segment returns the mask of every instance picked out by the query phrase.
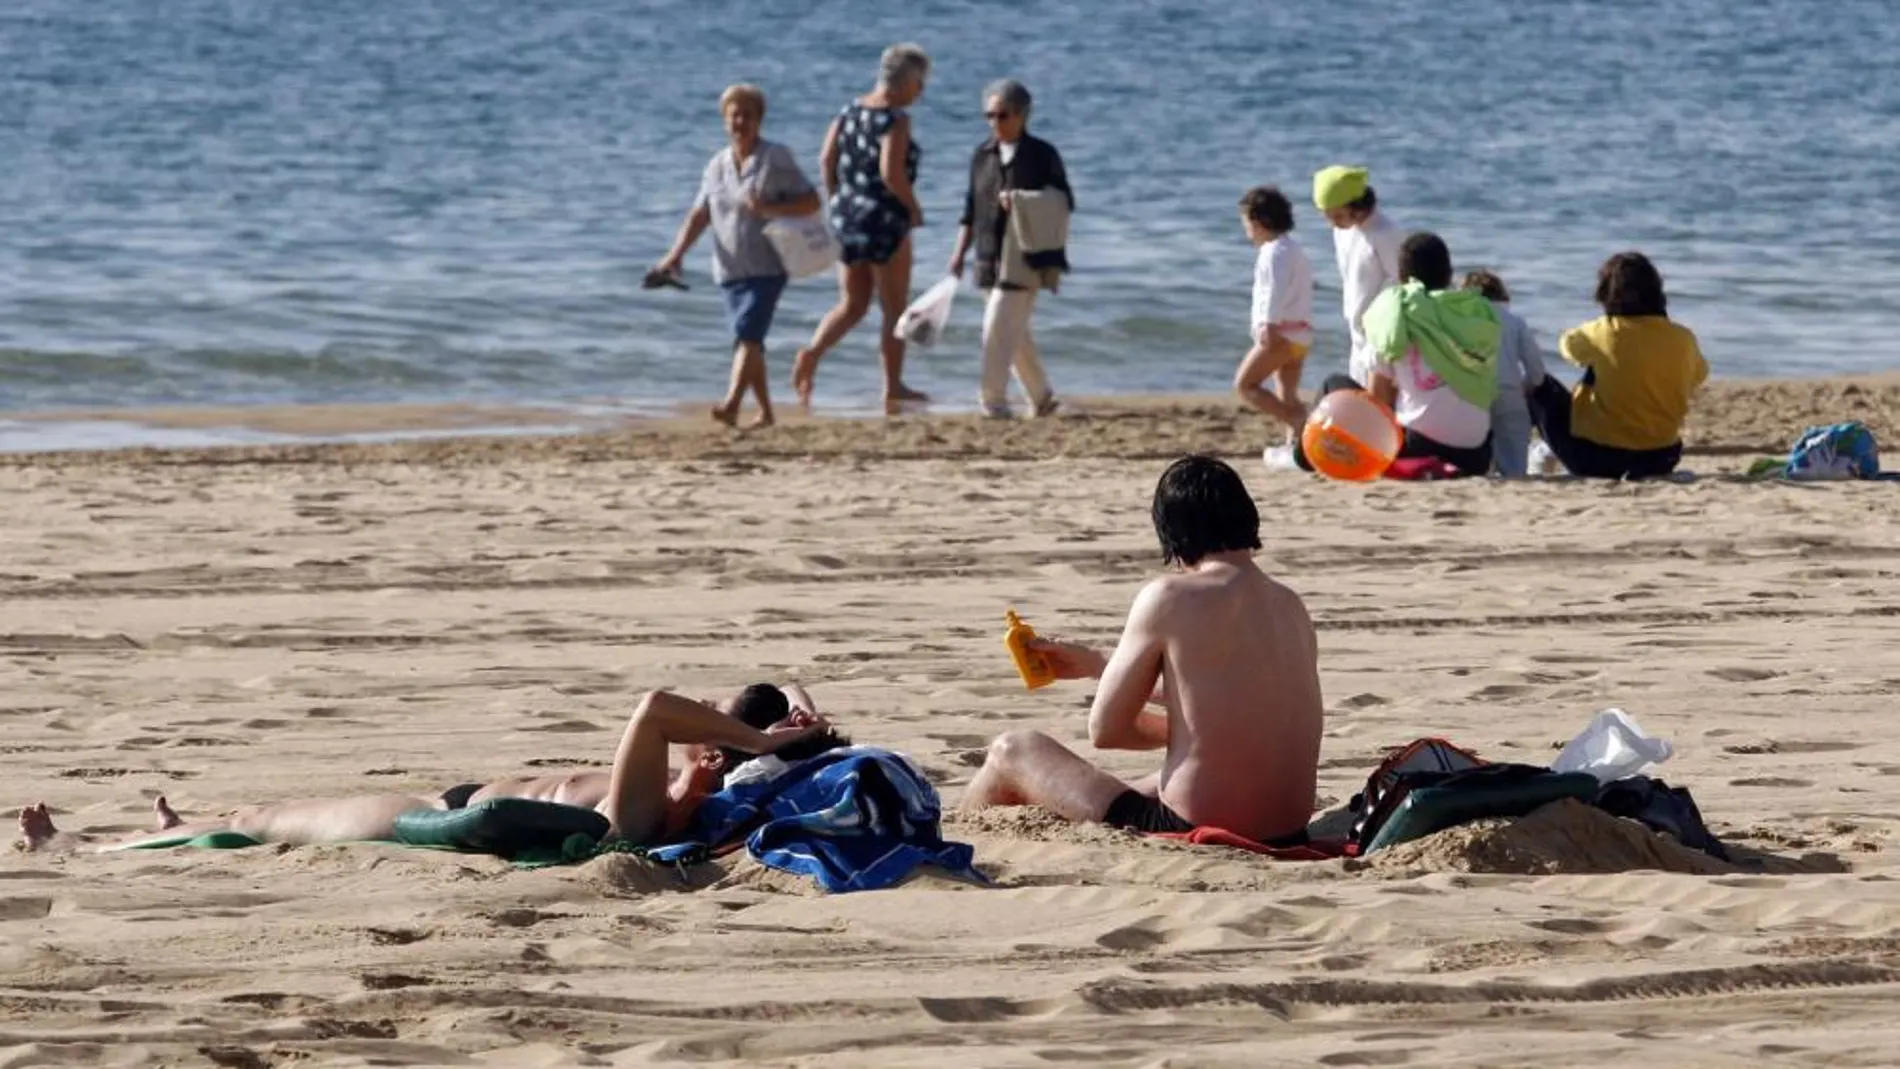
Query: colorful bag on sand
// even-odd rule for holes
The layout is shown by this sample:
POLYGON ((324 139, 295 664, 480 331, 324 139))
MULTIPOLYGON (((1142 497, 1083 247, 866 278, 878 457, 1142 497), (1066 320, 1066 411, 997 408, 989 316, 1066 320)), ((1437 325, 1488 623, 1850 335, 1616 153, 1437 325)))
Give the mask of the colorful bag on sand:
POLYGON ((1392 751, 1369 777, 1364 790, 1350 801, 1349 808, 1354 815, 1348 853, 1357 853, 1352 847, 1362 847, 1374 839, 1379 829, 1404 800, 1403 777, 1413 773, 1452 773, 1480 767, 1489 763, 1473 754, 1441 738, 1430 737, 1420 739, 1392 751))
POLYGON ((1878 448, 1874 435, 1864 424, 1854 421, 1822 427, 1810 427, 1796 439, 1782 474, 1785 478, 1799 480, 1871 479, 1879 474, 1878 448))

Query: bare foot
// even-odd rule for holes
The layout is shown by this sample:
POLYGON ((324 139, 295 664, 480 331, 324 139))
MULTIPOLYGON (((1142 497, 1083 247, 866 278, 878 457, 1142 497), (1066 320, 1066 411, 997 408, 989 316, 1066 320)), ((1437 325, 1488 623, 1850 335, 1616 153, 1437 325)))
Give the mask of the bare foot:
POLYGON ((929 399, 928 395, 900 384, 895 391, 884 394, 884 407, 887 415, 900 415, 907 405, 927 403, 929 399))
POLYGON ((1037 418, 1046 418, 1055 415, 1060 407, 1060 401, 1052 395, 1048 395, 1035 405, 1034 414, 1037 418))
POLYGON ((182 819, 169 804, 167 799, 161 795, 154 802, 154 809, 158 822, 158 831, 165 831, 178 827, 183 823, 182 819))
POLYGON ((776 423, 773 415, 762 413, 747 423, 746 428, 749 430, 757 430, 771 427, 776 423))
POLYGON ((819 355, 802 348, 796 355, 792 375, 792 385, 802 408, 810 409, 815 383, 815 376, 819 360, 819 355))
POLYGON ((730 428, 737 426, 737 412, 722 406, 716 406, 711 409, 710 413, 713 420, 730 428))
POLYGON ((29 852, 37 851, 46 847, 59 833, 52 821, 49 810, 43 802, 21 809, 19 816, 19 827, 21 832, 23 848, 29 852))

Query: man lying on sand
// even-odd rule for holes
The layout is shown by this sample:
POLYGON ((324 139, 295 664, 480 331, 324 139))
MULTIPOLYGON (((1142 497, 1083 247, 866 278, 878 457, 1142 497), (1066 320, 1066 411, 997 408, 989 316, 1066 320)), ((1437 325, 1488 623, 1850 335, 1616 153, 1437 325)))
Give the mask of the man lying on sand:
POLYGON ((1265 842, 1302 834, 1312 813, 1322 721, 1315 632, 1301 598, 1260 571, 1252 556, 1260 548, 1258 511, 1237 473, 1220 460, 1192 455, 1172 464, 1158 481, 1152 515, 1165 562, 1180 569, 1146 584, 1133 602, 1122 638, 1110 658, 1072 643, 1037 642, 1059 679, 1101 679, 1089 716, 1089 739, 1098 749, 1167 750, 1160 772, 1129 784, 1107 774, 1041 731, 1012 731, 997 738, 962 801, 965 809, 1033 803, 1073 821, 1095 821, 1145 832, 1184 832, 1196 826, 1216 826, 1265 842), (1162 706, 1166 714, 1144 710, 1147 703, 1162 706))
MULTIPOLYGON (((701 801, 721 788, 726 772, 753 755, 771 754, 792 762, 849 744, 826 723, 802 688, 756 684, 728 703, 729 710, 661 691, 646 695, 632 714, 610 770, 500 780, 451 788, 441 796, 379 795, 294 801, 239 810, 221 823, 187 826, 162 796, 154 802, 164 840, 227 831, 265 842, 296 844, 391 840, 398 816, 419 809, 450 810, 494 798, 526 798, 596 809, 610 820, 615 835, 639 846, 656 842, 685 828, 701 801), (687 764, 675 774, 668 769, 668 750, 673 745, 686 747, 687 764)), ((24 848, 29 851, 68 849, 83 844, 79 838, 58 832, 44 803, 22 809, 19 819, 24 848)), ((135 846, 154 837, 145 836, 117 846, 135 846)))

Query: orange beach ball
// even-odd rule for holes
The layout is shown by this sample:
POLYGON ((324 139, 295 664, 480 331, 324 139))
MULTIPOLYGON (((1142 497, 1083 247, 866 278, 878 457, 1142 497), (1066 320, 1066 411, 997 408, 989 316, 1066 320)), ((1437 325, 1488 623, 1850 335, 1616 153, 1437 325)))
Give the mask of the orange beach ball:
POLYGON ((1355 390, 1329 392, 1314 405, 1302 430, 1301 446, 1313 469, 1328 478, 1344 481, 1372 481, 1381 477, 1397 456, 1403 441, 1403 431, 1391 411, 1367 392, 1355 390))

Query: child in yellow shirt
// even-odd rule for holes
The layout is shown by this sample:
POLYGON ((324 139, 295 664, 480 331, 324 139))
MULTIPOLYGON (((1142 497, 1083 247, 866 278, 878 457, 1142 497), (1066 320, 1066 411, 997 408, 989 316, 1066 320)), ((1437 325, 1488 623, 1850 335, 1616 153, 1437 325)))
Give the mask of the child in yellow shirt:
POLYGON ((1623 252, 1611 257, 1600 269, 1595 298, 1606 314, 1561 335, 1559 354, 1586 372, 1573 393, 1567 393, 1555 378, 1547 376, 1530 394, 1531 415, 1552 452, 1571 474, 1588 477, 1641 480, 1673 473, 1682 456, 1681 432, 1693 395, 1708 377, 1708 366, 1691 331, 1668 318, 1663 282, 1653 263, 1639 252, 1623 252))

